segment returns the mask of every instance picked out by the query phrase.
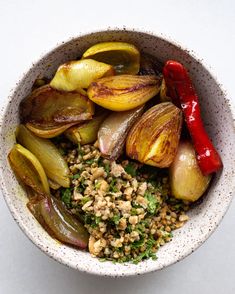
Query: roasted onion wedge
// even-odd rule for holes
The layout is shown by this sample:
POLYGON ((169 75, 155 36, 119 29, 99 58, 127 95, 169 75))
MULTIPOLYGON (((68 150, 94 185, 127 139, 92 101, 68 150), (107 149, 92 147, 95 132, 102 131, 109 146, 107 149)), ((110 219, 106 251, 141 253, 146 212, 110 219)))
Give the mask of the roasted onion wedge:
POLYGON ((77 122, 77 123, 86 120, 91 119, 94 112, 94 106, 92 102, 84 95, 78 92, 67 92, 59 91, 50 87, 48 84, 35 90, 27 97, 21 102, 20 107, 20 114, 21 120, 25 123, 30 123, 39 125, 43 127, 52 128, 59 125, 77 122))
POLYGON ((30 187, 34 190, 39 193, 50 193, 48 182, 45 172, 41 164, 34 154, 33 154, 28 150, 19 144, 16 144, 11 150, 8 156, 9 162, 12 168, 18 177, 25 185, 30 187))
POLYGON ((133 159, 140 161, 142 163, 162 168, 169 167, 173 160, 176 154, 181 131, 182 121, 182 111, 173 104, 169 102, 166 102, 155 105, 146 112, 142 116, 131 129, 128 135, 126 145, 126 154, 133 159))
POLYGON ((73 91, 79 89, 88 88, 91 83, 92 82, 102 77, 107 76, 114 75, 115 71, 111 65, 100 62, 90 59, 83 59, 85 60, 71 61, 61 65, 58 69, 54 77, 50 83, 50 86, 58 90, 65 91, 73 91))
POLYGON ((162 73, 163 65, 158 59, 151 55, 146 53, 142 53, 144 54, 141 54, 140 62, 140 66, 139 75, 158 75, 162 73))
POLYGON ((152 98, 159 92, 161 84, 161 77, 151 76, 120 75, 118 76, 106 77, 98 80, 92 83, 88 89, 88 96, 92 101, 101 106, 108 109, 115 111, 124 111, 132 109, 142 105, 146 102, 152 98))
POLYGON ((88 244, 88 240, 89 236, 87 231, 81 223, 70 214, 61 202, 54 198, 48 195, 42 194, 34 194, 33 197, 30 194, 30 199, 27 206, 30 211, 46 231, 54 238, 64 243, 72 245, 82 249, 86 248, 88 244))
POLYGON ((82 224, 78 221, 71 215, 67 212, 65 208, 56 198, 46 197, 40 201, 40 211, 44 221, 48 227, 53 233, 56 238, 62 242, 84 249, 87 247, 88 243, 89 235, 87 231, 82 224))
POLYGON ((137 119, 140 117, 144 109, 144 105, 139 107, 128 111, 122 112, 114 112, 109 115, 104 121, 100 127, 98 134, 98 138, 99 148, 103 156, 113 160, 117 159, 123 151, 125 144, 125 142, 128 132, 137 119))
POLYGON ((177 153, 171 166, 169 171, 172 195, 179 199, 190 201, 195 201, 203 195, 207 188, 209 184, 211 179, 211 175, 206 175, 208 176, 203 175, 198 165, 196 157, 196 153, 192 144, 188 141, 180 142, 177 153))
POLYGON ((79 143, 82 145, 87 144, 93 143, 97 138, 97 135, 100 125, 108 114, 108 112, 106 112, 96 116, 91 120, 87 122, 77 125, 74 126, 70 128, 65 131, 65 136, 71 141, 76 144, 79 143))
POLYGON ((57 148, 55 146, 50 140, 37 137, 23 125, 19 125, 17 129, 16 134, 17 141, 34 154, 38 159, 42 165, 48 178, 59 185, 66 187, 70 187, 69 171, 68 166, 64 159, 57 148))
POLYGON ((72 123, 59 126, 51 127, 45 127, 47 126, 42 127, 42 126, 31 123, 25 123, 26 127, 32 132, 39 137, 44 138, 52 138, 58 136, 63 133, 64 133, 64 131, 76 124, 78 123, 72 123))
POLYGON ((139 70, 140 64, 140 54, 137 48, 133 45, 128 43, 122 42, 102 42, 104 43, 99 43, 87 49, 83 55, 83 58, 90 58, 102 62, 113 65, 117 74, 137 74, 139 70))

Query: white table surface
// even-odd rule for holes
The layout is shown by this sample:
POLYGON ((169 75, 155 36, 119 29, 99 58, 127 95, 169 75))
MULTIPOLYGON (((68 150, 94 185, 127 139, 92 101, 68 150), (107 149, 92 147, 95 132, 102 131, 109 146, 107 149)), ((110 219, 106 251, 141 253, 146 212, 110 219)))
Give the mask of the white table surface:
MULTIPOLYGON (((140 27, 161 32, 177 40, 193 50, 213 67, 218 77, 235 101, 235 74, 234 70, 235 34, 235 2, 222 0, 190 1, 125 0, 113 1, 97 0, 93 2, 76 0, 56 1, 44 0, 34 1, 0 0, 0 34, 1 38, 0 49, 0 99, 4 99, 23 71, 44 52, 48 50, 58 42, 66 39, 82 31, 102 27, 115 26, 140 27)), ((106 293, 176 293, 182 293, 235 294, 235 204, 234 200, 224 219, 219 227, 209 240, 194 253, 179 263, 161 271, 138 277, 120 279, 104 278, 81 273, 59 264, 48 257, 33 245, 20 230, 12 218, 1 196, 0 199, 0 294, 41 294, 106 293)))

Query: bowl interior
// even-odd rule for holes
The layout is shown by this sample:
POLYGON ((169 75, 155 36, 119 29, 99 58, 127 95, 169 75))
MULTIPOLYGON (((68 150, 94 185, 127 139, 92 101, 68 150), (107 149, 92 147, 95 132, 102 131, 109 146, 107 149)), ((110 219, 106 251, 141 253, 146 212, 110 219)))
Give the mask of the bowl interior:
POLYGON ((160 269, 181 259, 192 252, 207 239, 211 232, 215 229, 225 213, 232 198, 232 193, 234 185, 235 155, 233 151, 235 140, 232 116, 225 95, 217 82, 204 66, 187 51, 161 37, 142 32, 123 30, 110 30, 87 34, 71 40, 57 47, 42 58, 35 64, 31 68, 18 83, 13 93, 9 98, 7 105, 3 107, 1 116, 0 153, 1 182, 3 193, 14 218, 23 230, 36 245, 53 258, 73 268, 96 274, 118 276, 138 274, 160 269), (157 261, 147 260, 137 265, 129 264, 114 264, 110 262, 101 263, 89 254, 58 243, 47 234, 37 222, 26 207, 27 198, 22 188, 18 183, 8 164, 7 155, 15 142, 14 131, 16 126, 19 122, 18 109, 21 100, 30 93, 32 85, 36 78, 46 76, 50 79, 60 64, 79 57, 91 45, 103 41, 126 41, 134 44, 142 51, 152 54, 163 62, 169 59, 175 59, 183 63, 189 71, 199 96, 204 120, 207 130, 222 157, 224 167, 222 172, 216 175, 207 195, 203 199, 202 203, 189 211, 190 219, 185 226, 174 232, 174 237, 172 241, 161 248, 158 252, 158 257, 157 261))

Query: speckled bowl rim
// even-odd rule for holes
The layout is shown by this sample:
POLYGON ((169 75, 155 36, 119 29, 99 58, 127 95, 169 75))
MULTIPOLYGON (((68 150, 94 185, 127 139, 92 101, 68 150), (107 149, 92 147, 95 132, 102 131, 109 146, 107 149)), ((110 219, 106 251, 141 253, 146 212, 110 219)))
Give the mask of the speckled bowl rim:
MULTIPOLYGON (((223 218, 231 203, 235 190, 235 177, 232 184, 233 190, 229 202, 221 209, 221 213, 217 218, 214 223, 213 229, 202 235, 201 239, 196 242, 187 250, 185 250, 184 255, 179 258, 175 256, 167 264, 161 265, 156 263, 156 267, 148 269, 144 268, 139 268, 135 270, 131 270, 127 273, 125 275, 116 273, 115 276, 108 271, 108 265, 106 274, 101 273, 95 269, 89 268, 89 271, 81 264, 74 266, 74 264, 69 261, 64 260, 58 256, 54 254, 40 242, 37 239, 26 227, 23 219, 20 219, 11 199, 10 195, 4 181, 2 170, 0 170, 1 190, 8 207, 14 219, 22 230, 31 241, 34 244, 47 255, 53 259, 71 268, 84 272, 97 275, 116 277, 131 276, 148 273, 162 269, 182 260, 193 252, 202 245, 215 230, 223 218)), ((95 34, 106 31, 125 31, 148 34, 171 44, 186 52, 192 57, 208 71, 214 80, 219 86, 232 115, 234 130, 235 128, 235 112, 231 104, 233 105, 233 101, 228 98, 229 97, 228 93, 219 82, 215 72, 210 65, 209 65, 192 50, 190 50, 185 46, 171 37, 159 32, 147 30, 140 27, 128 27, 125 26, 121 27, 106 27, 93 30, 84 30, 74 37, 71 37, 64 41, 58 43, 45 52, 42 53, 37 60, 30 65, 18 79, 16 86, 12 88, 8 97, 3 100, 0 111, 0 133, 2 133, 2 120, 7 112, 9 102, 10 102, 21 85, 21 81, 31 68, 40 63, 42 59, 47 57, 51 52, 60 48, 66 43, 70 42, 75 39, 91 34, 95 34)), ((2 148, 0 145, 0 153, 2 148)))

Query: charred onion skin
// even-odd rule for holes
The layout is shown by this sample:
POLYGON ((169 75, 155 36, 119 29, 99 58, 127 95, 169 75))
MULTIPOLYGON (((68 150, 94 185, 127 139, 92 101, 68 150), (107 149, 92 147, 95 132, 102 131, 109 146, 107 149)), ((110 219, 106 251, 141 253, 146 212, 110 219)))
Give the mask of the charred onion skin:
POLYGON ((169 167, 173 160, 177 151, 179 141, 181 132, 182 122, 182 113, 180 109, 175 106, 170 102, 166 102, 155 105, 146 112, 142 116, 131 129, 128 135, 126 145, 126 152, 129 157, 145 164, 163 168, 169 167))

